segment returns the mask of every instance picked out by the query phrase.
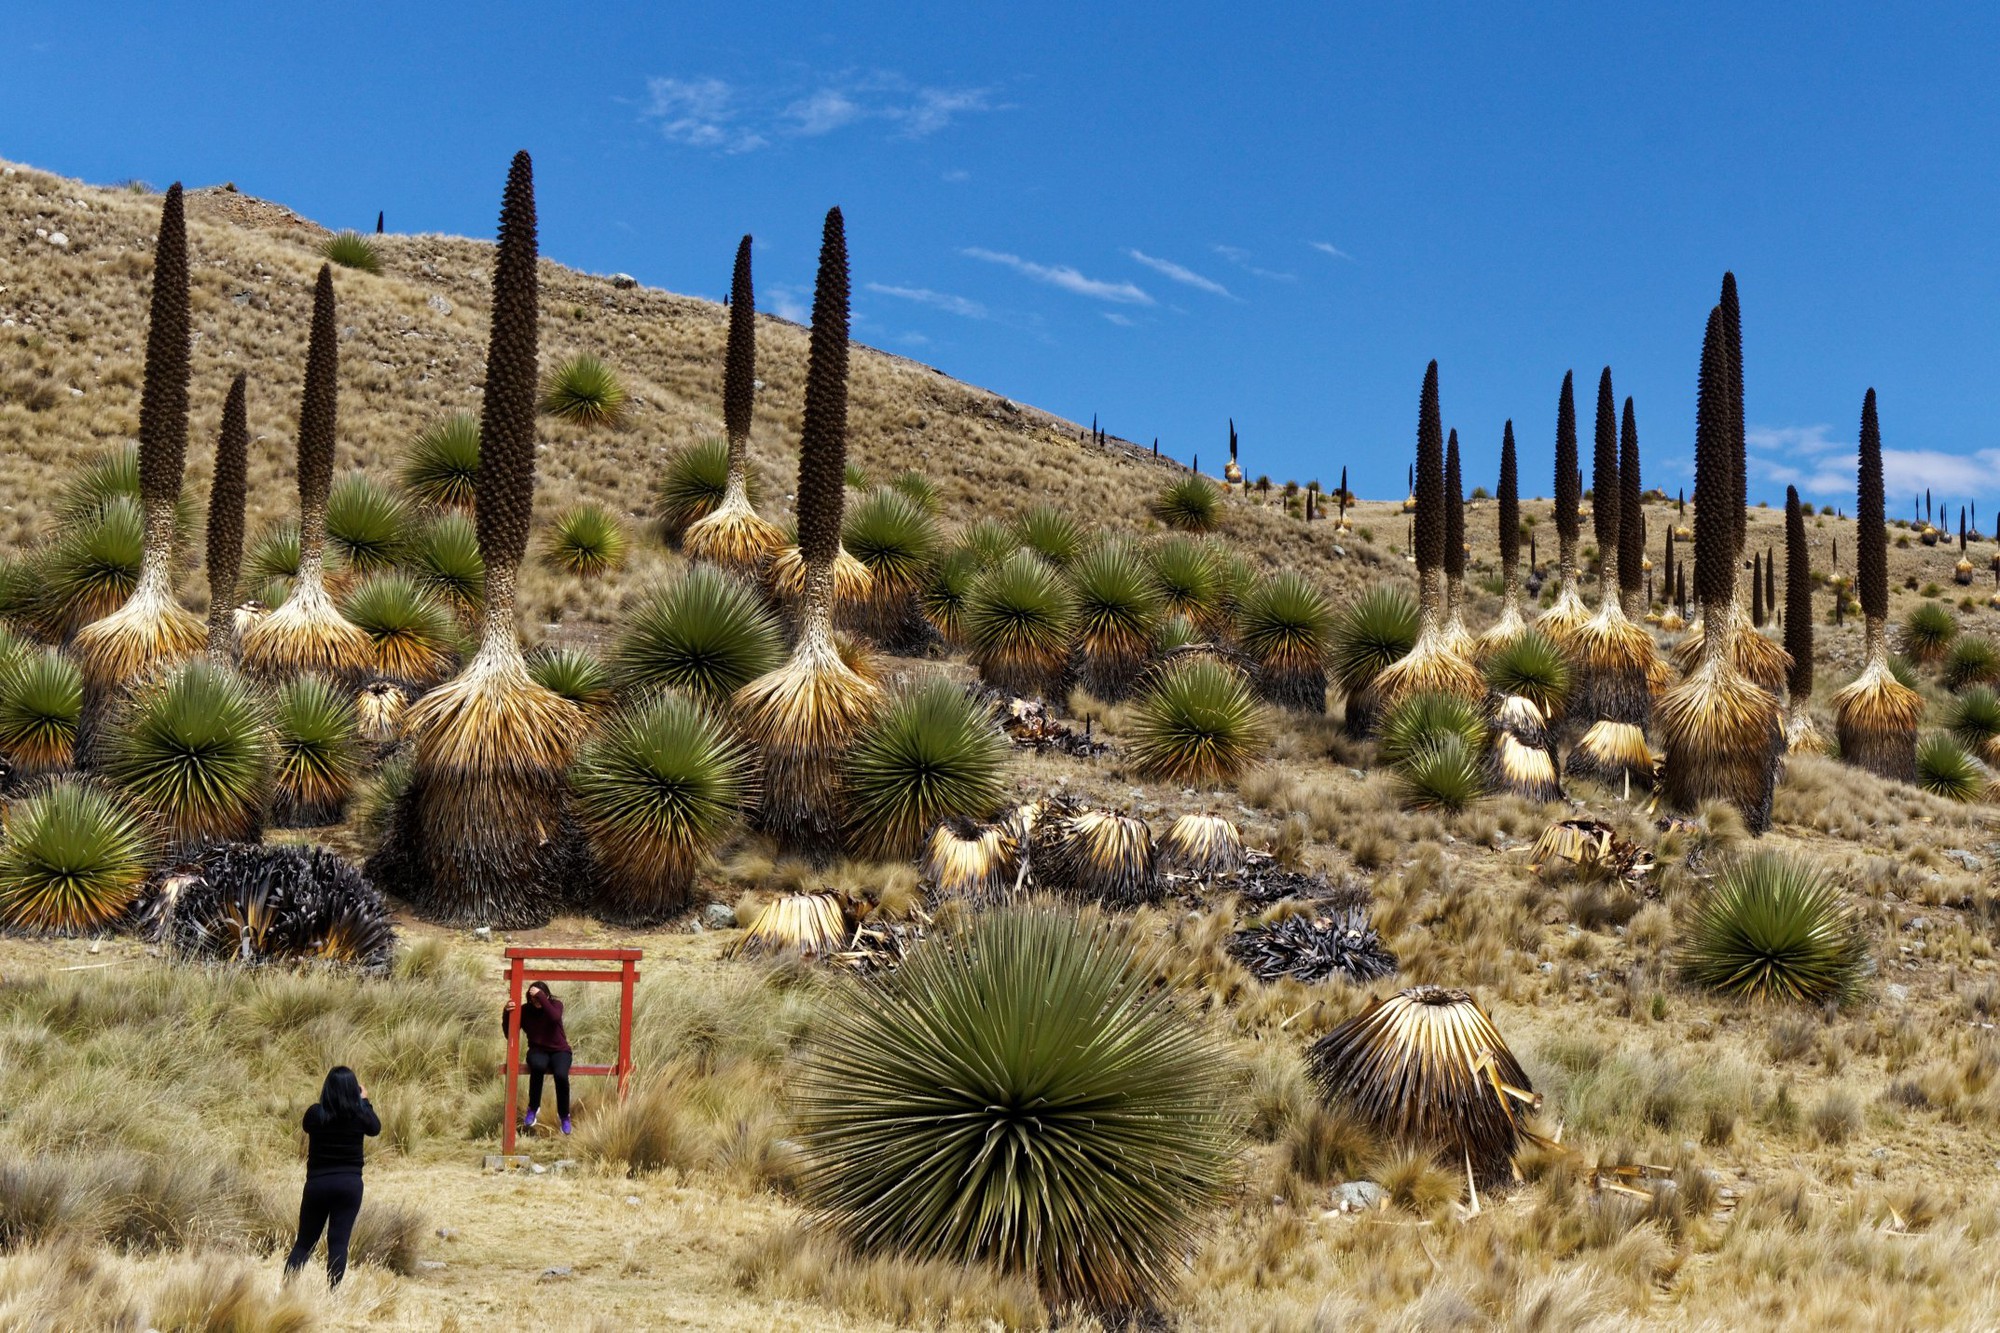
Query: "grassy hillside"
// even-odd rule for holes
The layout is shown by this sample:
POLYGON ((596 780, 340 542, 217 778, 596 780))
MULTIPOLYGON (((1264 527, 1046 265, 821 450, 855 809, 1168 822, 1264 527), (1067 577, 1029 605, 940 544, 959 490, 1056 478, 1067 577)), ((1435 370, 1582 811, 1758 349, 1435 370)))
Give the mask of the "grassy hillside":
MULTIPOLYGON (((1361 892, 1401 971, 1373 986, 1257 980, 1226 949, 1231 933, 1258 915, 1233 893, 1187 892, 1106 923, 1232 1060, 1247 1134, 1232 1195, 1154 1326, 1174 1329, 1976 1327, 2000 1321, 1990 1270, 2000 1219, 1990 1143, 1999 1121, 1999 823, 1989 802, 1952 803, 1812 755, 1787 762, 1764 839, 1714 803, 1668 825, 1638 797, 1579 781, 1562 803, 1487 796, 1457 814, 1407 809, 1395 775, 1330 716, 1272 713, 1265 760, 1221 790, 1148 780, 1124 756, 1135 709, 1077 696, 1056 706, 1091 715, 1114 749, 1099 758, 1016 751, 1006 772, 1013 799, 1063 792, 1164 824, 1181 813, 1220 811, 1287 864, 1361 892), (1523 1155, 1520 1182, 1467 1199, 1463 1174, 1394 1148, 1320 1103, 1306 1078, 1305 1047, 1374 997, 1419 982, 1474 990, 1521 1061, 1562 1141, 1523 1155), (1869 971, 1860 1001, 1822 1008, 1740 1003, 1688 984, 1679 968, 1689 920, 1720 869, 1755 846, 1798 858, 1828 875, 1863 928, 1869 971), (1531 849, 1554 819, 1600 817, 1658 864, 1636 883, 1536 870, 1531 849), (1338 1212, 1338 1185, 1366 1179, 1389 1192, 1381 1211, 1338 1212)), ((839 1329, 1040 1327, 1050 1315, 1027 1284, 985 1270, 852 1256, 806 1227, 785 1093, 824 1004, 849 982, 828 967, 735 958, 736 929, 617 931, 578 917, 487 939, 402 917, 403 944, 390 976, 169 965, 138 940, 0 937, 0 1327, 479 1329, 554 1319, 593 1328, 839 1329), (617 942, 647 949, 638 1003, 639 1092, 627 1107, 580 1079, 577 1139, 533 1138, 538 1161, 575 1160, 575 1170, 506 1178, 479 1173, 500 1117, 499 944, 617 942), (333 1061, 359 1068, 389 1125, 371 1160, 363 1260, 339 1294, 275 1282, 300 1172, 298 1114, 333 1061)), ((13 167, 0 180, 0 228, 10 252, 0 304, 0 553, 45 536, 50 498, 68 467, 135 435, 155 199, 13 167)), ((850 459, 879 481, 907 467, 929 474, 952 525, 1054 502, 1104 528, 1148 531, 1147 501, 1179 468, 901 358, 855 349, 850 459)), ((543 364, 586 350, 615 366, 635 397, 623 426, 595 431, 543 419, 538 522, 579 498, 603 502, 644 527, 665 458, 721 428, 722 307, 542 265, 543 364)), ((235 370, 252 378, 251 532, 293 511, 292 450, 312 279, 327 232, 279 207, 222 189, 189 197, 196 358, 190 492, 205 495, 222 395, 235 370)), ((341 270, 341 467, 392 475, 404 443, 431 421, 479 406, 491 248, 482 241, 388 236, 380 276, 341 270)), ((1364 500, 1347 535, 1286 513, 1275 495, 1226 497, 1220 537, 1254 569, 1301 569, 1343 605, 1377 584, 1411 584, 1401 496, 1364 500)), ((812 869, 744 833, 704 876, 706 894, 747 911, 774 891, 824 885, 887 919, 910 920, 923 902, 913 866, 852 860, 812 869)), ((632 601, 685 563, 648 529, 626 568, 592 589, 529 566, 523 618, 529 637, 598 641, 632 601)), ((788 514, 806 358, 804 329, 763 318, 754 455, 770 514, 788 514)), ((1957 551, 1891 528, 1891 619, 1928 600, 1949 605, 1964 633, 1996 633, 1984 545, 1972 588, 1950 582, 1957 551)), ((1653 404, 1648 475, 1671 493, 1687 475, 1680 405, 1653 404)), ((1818 626, 1821 705, 1859 665, 1859 618, 1818 626)), ((1853 523, 1818 514, 1807 522, 1815 572, 1854 571, 1853 523)), ((1475 500, 1466 516, 1474 585, 1495 576, 1495 504, 1475 500)), ((576 995, 571 1030, 588 1059, 612 1039, 609 997, 576 995)), ((1747 548, 1784 547, 1780 512, 1752 508, 1747 548)), ((366 849, 353 825, 272 835, 366 849)), ((960 662, 889 658, 889 677, 966 670, 960 662)), ((1549 503, 1531 501, 1541 558, 1556 558, 1549 503)), ((1475 632, 1498 610, 1493 588, 1475 586, 1468 617, 1475 632)), ((1674 506, 1647 506, 1655 562, 1674 506)), ((1930 726, 1951 697, 1926 667, 1930 726)), ((1492 486, 1482 446, 1465 484, 1492 486)))

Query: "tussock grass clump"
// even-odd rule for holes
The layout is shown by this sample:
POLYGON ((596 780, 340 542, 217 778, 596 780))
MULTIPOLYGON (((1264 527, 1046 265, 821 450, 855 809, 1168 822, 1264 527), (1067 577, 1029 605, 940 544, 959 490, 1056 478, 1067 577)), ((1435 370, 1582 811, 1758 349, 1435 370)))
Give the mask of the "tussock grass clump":
POLYGON ((1179 1016, 1129 949, 1061 914, 1005 911, 978 918, 947 947, 927 943, 879 985, 843 989, 808 1046, 794 1096, 809 1202, 828 1227, 864 1252, 996 1267, 1031 1278, 1050 1303, 1126 1309, 1164 1292, 1232 1178, 1237 1128, 1226 1059, 1211 1038, 1179 1016))
POLYGON ((1099 545, 1080 557, 1070 571, 1077 611, 1076 636, 1084 682, 1095 696, 1112 703, 1127 695, 1145 666, 1153 645, 1162 601, 1138 552, 1128 543, 1113 541, 1099 545))
POLYGON ((413 538, 406 565, 418 582, 464 618, 470 619, 483 610, 486 584, 486 567, 472 519, 463 513, 451 512, 439 515, 421 529, 413 538))
POLYGON ((601 505, 582 503, 570 507, 557 516, 545 535, 541 555, 544 566, 552 571, 585 580, 600 578, 622 566, 627 556, 628 541, 622 522, 601 505))
POLYGON ((378 574, 353 587, 340 601, 341 613, 367 635, 374 647, 368 667, 372 675, 419 689, 428 688, 449 676, 457 668, 461 644, 460 625, 447 605, 413 577, 399 572, 378 574))
POLYGON ((1057 569, 1067 569, 1090 545, 1090 537, 1084 525, 1068 511, 1044 502, 1030 507, 1015 519, 1012 534, 1017 545, 1026 548, 1057 569))
POLYGON ((1462 811, 1486 793, 1487 772, 1482 750, 1468 745, 1460 735, 1446 732, 1421 745, 1397 767, 1397 782, 1403 805, 1412 810, 1462 811))
POLYGON ((577 353, 559 362, 549 373, 543 387, 540 407, 544 414, 588 426, 606 426, 615 424, 622 418, 628 399, 628 393, 621 379, 609 365, 593 354, 577 353))
POLYGON ((1527 1075, 1482 1007, 1467 991, 1425 985, 1372 1001, 1365 1010, 1335 1027, 1313 1045, 1308 1056, 1309 1072, 1332 1110, 1354 1114, 1377 1133, 1397 1143, 1434 1154, 1438 1161, 1490 1180, 1505 1177, 1522 1142, 1523 1117, 1539 1105, 1527 1075))
POLYGON ((783 628, 754 590, 717 570, 697 568, 651 596, 626 617, 624 629, 609 658, 620 688, 635 691, 677 689, 718 703, 780 663, 783 651, 783 628))
POLYGON ((943 502, 936 486, 923 472, 915 469, 907 469, 890 479, 888 486, 907 497, 935 518, 941 511, 943 502))
POLYGON ((18 776, 30 777, 67 768, 73 763, 77 733, 83 705, 83 676, 73 663, 52 650, 26 652, 0 670, 0 751, 15 768, 18 776))
POLYGON ((1292 709, 1315 713, 1325 711, 1328 660, 1336 614, 1321 588, 1295 571, 1283 571, 1255 584, 1238 612, 1239 646, 1258 664, 1257 687, 1262 698, 1292 709))
POLYGON ((1993 777, 1983 764, 1948 732, 1933 732, 1920 739, 1916 752, 1916 786, 1931 794, 1962 803, 1981 799, 1989 789, 1993 777))
POLYGON ((1947 651, 1941 677, 1947 688, 1955 692, 1974 686, 1987 686, 2000 679, 2000 646, 1996 646, 1993 640, 1982 635, 1962 635, 1954 640, 1947 651))
POLYGON ((474 506, 480 454, 479 421, 474 415, 457 412, 422 430, 405 449, 399 477, 405 490, 420 504, 433 509, 470 509, 474 506))
POLYGON ((1524 627, 1511 638, 1494 646, 1484 659, 1483 672, 1489 687, 1498 695, 1523 697, 1533 704, 1545 722, 1562 714, 1568 698, 1572 675, 1568 659, 1561 649, 1541 631, 1524 627))
POLYGON ((1212 546, 1178 535, 1155 544, 1148 552, 1148 566, 1159 592, 1164 616, 1184 616, 1203 636, 1214 637, 1224 628, 1223 571, 1212 546))
POLYGON ((958 548, 971 553, 980 571, 996 567, 1023 544, 1015 528, 993 517, 984 517, 975 521, 963 530, 958 540, 958 548))
POLYGON ((963 610, 962 623, 968 654, 984 680, 994 688, 1028 695, 1057 694, 1069 663, 1076 613, 1075 598, 1067 583, 1048 565, 1024 548, 1006 558, 976 583, 963 610))
POLYGON ((339 823, 361 770, 361 744, 358 714, 353 696, 341 686, 318 677, 304 676, 281 684, 275 692, 272 710, 275 753, 272 819, 280 827, 310 827, 339 823))
POLYGON ((736 1279, 740 1287, 768 1300, 809 1301, 859 1317, 884 1320, 898 1327, 937 1327, 957 1323, 1004 1330, 1039 1330, 1051 1326, 1048 1310, 1033 1282, 984 1264, 968 1265, 956 1260, 925 1260, 886 1254, 859 1254, 833 1237, 800 1227, 781 1230, 755 1239, 737 1258, 736 1279))
POLYGON ((1434 693, 1411 695, 1391 709, 1383 722, 1378 748, 1378 756, 1389 765, 1401 767, 1447 736, 1457 737, 1476 758, 1486 739, 1487 723, 1480 707, 1455 694, 1434 693))
MULTIPOLYGON (((272 523, 261 529, 251 543, 246 558, 246 573, 253 584, 277 580, 290 581, 296 578, 301 567, 300 534, 297 520, 285 519, 272 523)), ((335 569, 339 568, 336 558, 335 569)))
POLYGON ((1150 513, 1164 525, 1182 531, 1194 533, 1209 533, 1218 526, 1221 506, 1221 495, 1207 479, 1197 474, 1190 474, 1170 482, 1158 492, 1148 506, 1150 513))
POLYGON ((1332 629, 1330 663, 1334 680, 1345 696, 1345 732, 1357 739, 1372 732, 1378 724, 1382 702, 1374 685, 1383 670, 1409 653, 1415 645, 1419 627, 1419 612, 1414 600, 1398 588, 1378 586, 1367 591, 1338 617, 1332 629))
POLYGON ((918 599, 925 618, 935 632, 948 644, 957 645, 962 642, 964 609, 982 572, 978 557, 970 550, 962 546, 951 549, 934 562, 918 599))
POLYGON ((374 242, 367 237, 353 230, 342 230, 328 237, 319 247, 319 253, 325 259, 342 267, 372 274, 380 274, 382 267, 381 256, 374 242))
POLYGON ((845 759, 849 842, 861 854, 883 859, 915 855, 925 835, 946 821, 988 818, 1001 803, 1011 746, 999 729, 991 712, 948 681, 937 679, 890 700, 858 737, 845 759))
POLYGON ((611 920, 632 923, 666 920, 691 904, 697 873, 734 822, 749 790, 750 756, 697 701, 667 692, 612 720, 603 734, 585 743, 569 776, 570 791, 597 862, 605 874, 596 899, 597 910, 611 920))
POLYGON ((615 700, 612 674, 597 656, 584 649, 567 647, 540 650, 528 658, 528 674, 536 684, 577 706, 586 720, 590 720, 593 714, 608 708, 615 700))
MULTIPOLYGON (((678 543, 692 525, 719 509, 728 494, 731 475, 729 442, 711 437, 689 445, 669 458, 656 494, 657 513, 665 538, 671 543, 678 543)), ((745 474, 746 498, 755 503, 754 486, 745 474)))
POLYGON ((1682 972, 1696 985, 1746 999, 1783 1001, 1813 1005, 1848 1002, 1857 997, 1868 967, 1867 943, 1838 889, 1823 873, 1803 862, 1770 852, 1731 863, 1698 903, 1679 950, 1682 972))
POLYGON ((1125 756, 1137 772, 1152 778, 1188 785, 1205 786, 1230 782, 1261 755, 1269 739, 1269 725, 1241 674, 1210 658, 1177 658, 1152 679, 1133 708, 1125 756))
POLYGON ((142 811, 168 841, 183 846, 257 836, 271 791, 275 756, 270 719, 262 702, 242 678, 228 668, 201 659, 183 665, 173 675, 140 688, 121 712, 104 746, 102 774, 142 811))
POLYGON ((363 575, 386 571, 399 562, 410 533, 412 517, 409 501, 399 492, 363 472, 351 472, 333 484, 327 496, 326 531, 329 550, 348 569, 363 575))
MULTIPOLYGON (((1959 743, 1988 761, 2000 756, 2000 696, 1987 686, 1974 686, 1957 696, 1946 715, 1945 728, 1959 743)), ((4 710, 5 688, 0 685, 0 710, 4 710)), ((5 748, 5 733, 0 731, 0 750, 5 748)))
POLYGON ((12 806, 5 837, 0 843, 0 924, 13 929, 70 934, 109 927, 137 899, 144 883, 152 847, 143 827, 119 801, 97 788, 64 781, 12 806))
POLYGON ((120 495, 84 517, 66 522, 54 542, 30 561, 35 588, 26 616, 39 632, 51 638, 68 638, 80 627, 110 615, 130 599, 138 585, 145 552, 145 524, 138 502, 120 495))
POLYGON ((1902 654, 1920 665, 1942 661, 1959 634, 1959 624, 1948 608, 1937 602, 1921 601, 1905 617, 1902 629, 1902 654))
POLYGON ((922 506, 898 490, 884 488, 871 493, 846 512, 840 546, 869 570, 868 592, 859 614, 872 637, 887 644, 902 644, 922 637, 917 598, 925 583, 939 543, 935 521, 922 506))

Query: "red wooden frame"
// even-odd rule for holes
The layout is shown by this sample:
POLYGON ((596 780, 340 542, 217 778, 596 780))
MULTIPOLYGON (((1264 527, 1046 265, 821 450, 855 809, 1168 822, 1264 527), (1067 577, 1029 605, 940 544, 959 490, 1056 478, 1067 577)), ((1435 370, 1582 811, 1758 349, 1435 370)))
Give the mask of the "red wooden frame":
POLYGON ((631 1048, 634 990, 643 951, 636 948, 593 949, 511 946, 506 949, 510 998, 514 1006, 508 1022, 507 1090, 503 1120, 502 1152, 509 1155, 515 1150, 520 1076, 527 1071, 520 1054, 520 1021, 526 983, 538 980, 618 982, 621 989, 617 1063, 608 1065, 571 1065, 570 1075, 616 1075, 619 1100, 627 1097, 632 1066, 631 1048), (619 964, 616 970, 582 970, 529 965, 531 959, 619 964))

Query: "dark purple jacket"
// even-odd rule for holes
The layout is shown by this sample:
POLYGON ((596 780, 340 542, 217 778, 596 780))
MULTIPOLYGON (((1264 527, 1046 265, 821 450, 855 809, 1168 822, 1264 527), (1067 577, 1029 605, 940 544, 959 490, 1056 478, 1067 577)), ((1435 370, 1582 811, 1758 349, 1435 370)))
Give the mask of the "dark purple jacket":
MULTIPOLYGON (((552 1052, 571 1052, 563 1024, 563 1004, 552 996, 546 996, 540 1008, 525 999, 519 1009, 520 1031, 526 1038, 530 1049, 552 1052)), ((508 1029, 508 1016, 503 1006, 501 1018, 501 1029, 504 1035, 508 1029)))

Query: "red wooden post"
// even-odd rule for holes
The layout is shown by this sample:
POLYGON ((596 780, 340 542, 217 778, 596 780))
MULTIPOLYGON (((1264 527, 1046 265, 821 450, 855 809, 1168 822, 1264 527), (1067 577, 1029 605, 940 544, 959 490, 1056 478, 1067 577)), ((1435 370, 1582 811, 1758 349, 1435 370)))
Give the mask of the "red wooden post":
POLYGON ((518 1080, 521 1010, 523 1002, 525 959, 510 952, 509 967, 509 994, 513 1006, 506 1025, 507 1046, 505 1060, 507 1085, 503 1118, 502 1154, 513 1154, 516 1141, 516 1115, 518 1103, 518 1080))
POLYGON ((632 1065, 631 1040, 636 969, 633 961, 627 959, 622 966, 618 1066, 618 1093, 621 1103, 627 1096, 632 1065))

